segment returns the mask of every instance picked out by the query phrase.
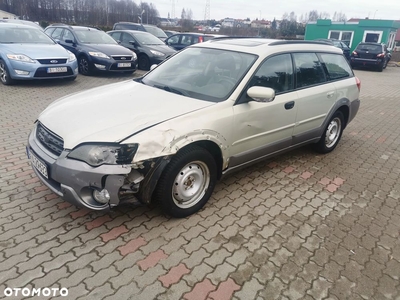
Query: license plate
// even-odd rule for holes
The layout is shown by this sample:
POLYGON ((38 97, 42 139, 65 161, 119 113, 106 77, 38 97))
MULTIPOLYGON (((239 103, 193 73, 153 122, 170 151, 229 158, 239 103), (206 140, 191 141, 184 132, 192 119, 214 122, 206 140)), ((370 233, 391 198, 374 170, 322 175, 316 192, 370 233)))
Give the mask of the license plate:
POLYGON ((67 72, 67 67, 54 67, 50 68, 47 68, 47 73, 58 73, 67 72))
POLYGON ((33 153, 28 150, 28 156, 30 159, 31 163, 35 168, 37 170, 47 179, 48 179, 48 175, 47 166, 38 159, 33 153))
POLYGON ((131 63, 118 63, 117 67, 118 65, 118 68, 123 67, 131 67, 131 63))

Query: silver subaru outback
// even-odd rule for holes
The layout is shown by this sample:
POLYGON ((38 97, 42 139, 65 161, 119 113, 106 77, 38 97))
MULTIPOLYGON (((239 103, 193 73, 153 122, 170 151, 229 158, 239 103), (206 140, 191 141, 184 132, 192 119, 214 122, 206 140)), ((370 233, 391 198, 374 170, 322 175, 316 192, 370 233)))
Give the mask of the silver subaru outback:
POLYGON ((210 197, 218 179, 240 168, 296 147, 311 143, 319 153, 328 153, 337 146, 343 131, 359 110, 360 81, 355 77, 341 50, 336 47, 317 42, 301 42, 246 38, 242 39, 223 38, 191 46, 168 59, 142 77, 89 90, 57 100, 41 113, 30 135, 27 150, 34 170, 39 178, 55 193, 70 203, 96 210, 105 210, 116 206, 126 200, 137 199, 146 204, 158 200, 167 213, 175 217, 185 217, 200 210, 210 197))

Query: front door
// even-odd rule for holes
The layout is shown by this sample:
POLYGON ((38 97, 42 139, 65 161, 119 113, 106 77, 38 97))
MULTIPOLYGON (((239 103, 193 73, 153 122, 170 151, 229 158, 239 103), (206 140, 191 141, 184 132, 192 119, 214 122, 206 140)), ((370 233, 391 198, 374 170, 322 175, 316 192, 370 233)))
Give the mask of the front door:
POLYGON ((260 67, 249 83, 246 90, 252 86, 258 86, 269 87, 275 90, 276 96, 273 102, 263 103, 251 101, 245 93, 234 107, 234 118, 233 141, 231 149, 231 166, 238 165, 269 154, 292 145, 292 135, 296 117, 297 107, 297 98, 294 86, 292 60, 290 54, 281 54, 267 59, 260 67))

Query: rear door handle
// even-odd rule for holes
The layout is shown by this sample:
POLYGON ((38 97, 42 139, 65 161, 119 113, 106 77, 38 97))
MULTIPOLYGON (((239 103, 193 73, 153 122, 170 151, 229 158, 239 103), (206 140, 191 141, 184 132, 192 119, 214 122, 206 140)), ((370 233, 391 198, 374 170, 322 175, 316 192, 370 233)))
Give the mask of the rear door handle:
POLYGON ((285 103, 285 105, 284 106, 286 110, 292 109, 294 107, 295 103, 294 101, 292 101, 285 103))
POLYGON ((333 91, 327 93, 327 98, 330 98, 334 96, 335 92, 333 91))

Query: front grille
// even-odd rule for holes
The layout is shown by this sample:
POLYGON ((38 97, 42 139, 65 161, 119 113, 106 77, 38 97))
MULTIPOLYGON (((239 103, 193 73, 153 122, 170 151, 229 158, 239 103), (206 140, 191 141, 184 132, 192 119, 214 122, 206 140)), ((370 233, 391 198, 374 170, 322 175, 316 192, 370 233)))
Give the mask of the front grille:
POLYGON ((38 123, 36 131, 36 137, 39 142, 47 149, 51 152, 59 156, 62 153, 64 146, 63 140, 45 127, 40 123, 38 123))
POLYGON ((67 67, 67 72, 48 73, 47 70, 49 68, 43 67, 41 67, 36 70, 34 77, 49 78, 64 76, 73 75, 73 72, 71 68, 69 67, 67 67))
POLYGON ((59 59, 55 58, 57 59, 38 59, 38 61, 42 64, 49 64, 53 65, 64 64, 67 62, 67 59, 59 59))
POLYGON ((112 56, 113 59, 117 61, 124 61, 128 62, 131 61, 132 57, 133 56, 112 56))

